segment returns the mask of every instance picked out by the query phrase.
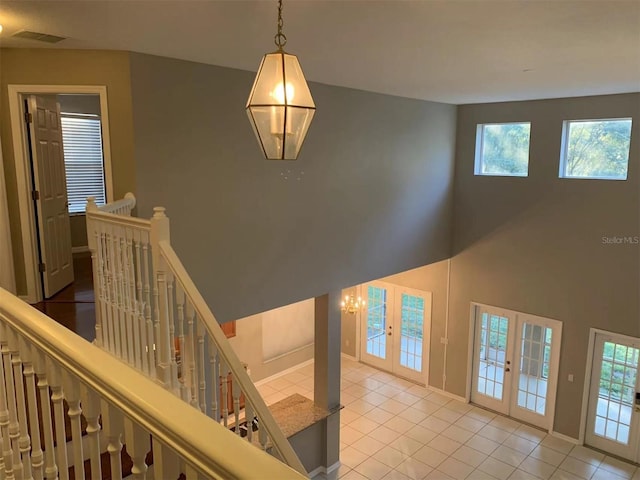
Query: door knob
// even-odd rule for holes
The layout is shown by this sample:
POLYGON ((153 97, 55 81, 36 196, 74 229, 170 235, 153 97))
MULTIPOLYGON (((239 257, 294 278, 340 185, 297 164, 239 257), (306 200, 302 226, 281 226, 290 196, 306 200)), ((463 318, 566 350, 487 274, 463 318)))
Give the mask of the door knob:
POLYGON ((506 372, 510 372, 510 368, 506 368, 505 371, 506 372))
POLYGON ((388 336, 391 336, 393 334, 390 332, 389 331, 388 336))
POLYGON ((510 365, 511 363, 508 359, 506 362, 507 365, 510 365))

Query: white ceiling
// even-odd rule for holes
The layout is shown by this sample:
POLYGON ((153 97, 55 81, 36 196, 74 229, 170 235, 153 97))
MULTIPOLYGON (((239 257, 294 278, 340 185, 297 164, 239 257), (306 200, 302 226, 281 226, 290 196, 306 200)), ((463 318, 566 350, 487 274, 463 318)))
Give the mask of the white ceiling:
MULTIPOLYGON (((284 0, 284 31, 289 40, 286 50, 298 55, 307 78, 318 82, 414 98, 458 104, 640 91, 640 1, 534 0, 386 0, 284 0)), ((0 1, 1 47, 40 47, 49 45, 9 37, 22 28, 69 38, 53 48, 91 48, 129 50, 255 71, 264 52, 275 50, 276 1, 89 1, 0 1)))

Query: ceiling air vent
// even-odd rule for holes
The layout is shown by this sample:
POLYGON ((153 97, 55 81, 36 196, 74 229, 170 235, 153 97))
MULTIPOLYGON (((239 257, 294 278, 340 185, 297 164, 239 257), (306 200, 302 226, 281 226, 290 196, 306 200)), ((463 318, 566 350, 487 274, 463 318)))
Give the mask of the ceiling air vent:
POLYGON ((23 30, 12 35, 12 37, 39 41, 54 44, 66 39, 67 38, 43 33, 42 33, 23 30))

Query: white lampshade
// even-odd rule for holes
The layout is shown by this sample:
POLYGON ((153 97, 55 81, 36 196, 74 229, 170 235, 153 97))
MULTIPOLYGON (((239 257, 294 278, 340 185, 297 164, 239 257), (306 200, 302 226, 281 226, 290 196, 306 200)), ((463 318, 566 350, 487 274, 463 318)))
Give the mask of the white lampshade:
POLYGON ((297 57, 281 50, 264 55, 247 102, 246 110, 254 131, 266 158, 274 160, 295 160, 299 153, 315 112, 315 106, 297 57))

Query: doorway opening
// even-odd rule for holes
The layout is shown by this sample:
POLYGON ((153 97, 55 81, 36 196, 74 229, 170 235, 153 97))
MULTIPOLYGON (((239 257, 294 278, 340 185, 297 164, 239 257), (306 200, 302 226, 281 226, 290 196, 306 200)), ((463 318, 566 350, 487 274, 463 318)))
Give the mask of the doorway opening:
POLYGON ((558 321, 484 305, 475 305, 472 310, 472 361, 471 402, 547 430, 552 432, 561 340, 562 323, 558 321))
MULTIPOLYGON (((18 191, 22 244, 27 292, 22 298, 32 304, 53 295, 72 280, 71 230, 76 238, 83 238, 85 232, 83 207, 86 197, 82 188, 78 189, 77 185, 94 186, 96 176, 102 177, 103 202, 113 198, 109 128, 106 86, 9 85, 9 106, 18 191), (65 158, 64 140, 60 134, 60 146, 53 140, 51 128, 57 122, 62 133, 62 122, 66 122, 67 144, 75 143, 75 161, 53 169, 50 159, 65 158), (92 129, 95 137, 96 121, 101 141, 102 167, 96 167, 95 162, 87 160, 95 150, 95 144, 83 144, 84 140, 77 135, 92 129), (67 176, 73 177, 72 187, 68 187, 67 176), (60 192, 60 185, 64 185, 64 193, 60 192), (55 109, 50 99, 54 99, 55 109)), ((86 195, 97 196, 93 190, 86 195)))

